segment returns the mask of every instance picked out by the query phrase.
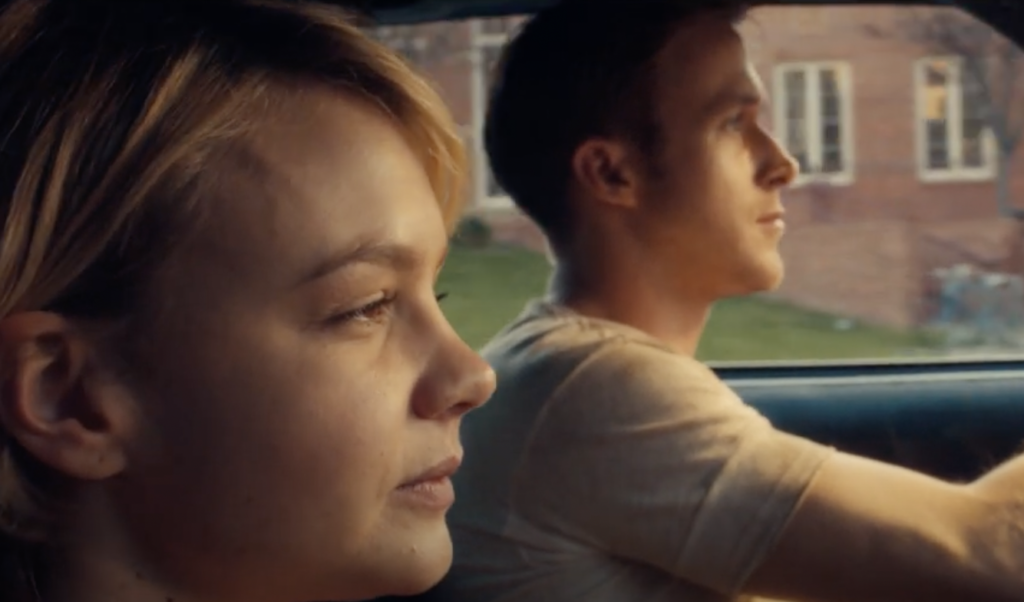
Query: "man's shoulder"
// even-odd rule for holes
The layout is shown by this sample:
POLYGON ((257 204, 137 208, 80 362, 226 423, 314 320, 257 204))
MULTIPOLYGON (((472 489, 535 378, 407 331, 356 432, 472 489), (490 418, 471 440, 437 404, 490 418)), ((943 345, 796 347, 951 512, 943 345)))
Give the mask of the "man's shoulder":
POLYGON ((648 352, 656 356, 679 360, 684 359, 658 340, 638 330, 627 325, 581 315, 561 306, 541 300, 535 300, 530 302, 521 314, 490 341, 482 350, 483 356, 498 366, 524 359, 554 361, 580 355, 586 357, 598 350, 611 349, 623 354, 648 352))
POLYGON ((590 384, 612 390, 627 389, 653 381, 663 384, 682 383, 692 386, 704 383, 714 387, 723 386, 711 370, 696 359, 676 352, 660 341, 630 326, 584 316, 552 304, 539 301, 530 304, 524 312, 485 347, 481 353, 498 374, 499 394, 529 383, 531 387, 544 382, 564 389, 570 380, 573 387, 590 388, 590 384))

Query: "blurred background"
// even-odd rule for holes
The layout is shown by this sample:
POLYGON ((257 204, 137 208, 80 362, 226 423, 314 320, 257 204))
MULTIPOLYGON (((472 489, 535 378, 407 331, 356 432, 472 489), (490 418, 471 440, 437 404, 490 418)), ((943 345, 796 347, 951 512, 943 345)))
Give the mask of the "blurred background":
MULTIPOLYGON (((763 119, 801 164, 803 175, 785 195, 788 228, 782 247, 788 273, 782 288, 770 294, 726 301, 717 306, 698 355, 711 362, 819 359, 872 359, 1007 354, 1024 356, 1024 152, 1018 149, 1024 124, 1024 59, 1021 50, 987 26, 957 9, 928 7, 849 6, 788 6, 757 8, 742 29, 771 101, 763 119)), ((429 74, 455 112, 474 159, 470 209, 458 232, 438 289, 451 294, 443 306, 458 332, 478 348, 521 311, 527 300, 543 293, 550 271, 542 237, 491 178, 480 140, 490 71, 503 45, 523 21, 519 16, 408 26, 378 27, 372 32, 429 74)))

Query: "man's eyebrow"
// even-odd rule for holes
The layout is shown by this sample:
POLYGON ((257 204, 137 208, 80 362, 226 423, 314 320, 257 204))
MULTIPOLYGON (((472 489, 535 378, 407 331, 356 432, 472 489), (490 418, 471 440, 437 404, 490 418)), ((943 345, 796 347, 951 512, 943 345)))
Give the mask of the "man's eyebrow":
POLYGON ((750 67, 744 70, 731 75, 724 80, 718 91, 710 100, 705 108, 705 115, 714 116, 731 109, 764 106, 768 105, 768 97, 763 82, 750 67))
POLYGON ((389 267, 402 271, 408 271, 415 268, 422 260, 421 255, 409 246, 399 244, 376 241, 368 241, 347 249, 329 254, 316 263, 310 270, 306 271, 300 279, 298 285, 306 284, 356 264, 372 264, 389 267))
POLYGON ((725 91, 718 95, 708 104, 706 114, 711 115, 716 115, 733 108, 739 108, 754 107, 767 104, 767 98, 760 91, 747 89, 739 90, 733 88, 725 91))

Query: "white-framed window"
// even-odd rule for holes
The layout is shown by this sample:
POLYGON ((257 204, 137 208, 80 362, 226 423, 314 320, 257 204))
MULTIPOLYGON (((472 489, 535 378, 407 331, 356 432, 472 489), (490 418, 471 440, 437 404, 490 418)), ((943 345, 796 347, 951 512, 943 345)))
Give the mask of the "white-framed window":
POLYGON ((962 59, 956 57, 929 57, 916 61, 914 78, 916 102, 917 160, 919 176, 925 181, 984 180, 994 178, 996 171, 996 143, 985 117, 985 100, 978 82, 964 72, 962 59))
POLYGON ((794 185, 816 182, 840 185, 852 183, 854 171, 854 137, 850 67, 846 62, 801 62, 776 64, 773 84, 774 126, 778 139, 800 164, 801 174, 794 185))
POLYGON ((512 208, 513 204, 510 198, 497 184, 490 169, 483 141, 483 130, 489 92, 492 82, 493 69, 510 34, 520 21, 518 17, 477 19, 470 22, 470 30, 472 49, 472 79, 471 83, 473 142, 475 171, 474 189, 477 206, 484 208, 512 208))

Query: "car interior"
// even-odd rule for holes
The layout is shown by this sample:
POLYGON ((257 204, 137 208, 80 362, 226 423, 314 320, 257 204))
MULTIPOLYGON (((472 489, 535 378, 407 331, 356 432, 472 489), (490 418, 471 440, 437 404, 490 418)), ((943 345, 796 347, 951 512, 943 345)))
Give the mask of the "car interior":
MULTIPOLYGON (((777 428, 847 451, 913 469, 952 481, 968 482, 1024 449, 1024 349, 1003 353, 948 353, 925 357, 860 357, 837 360, 808 354, 796 360, 729 360, 708 362, 742 399, 768 417, 777 428)), ((551 0, 369 0, 363 4, 378 25, 389 27, 472 20, 498 20, 513 15, 526 16, 549 4, 551 0)), ((841 11, 856 6, 889 6, 908 11, 920 9, 954 10, 1012 42, 1018 55, 1024 45, 1024 3, 1014 0, 907 0, 882 3, 853 0, 805 1, 767 0, 758 6, 788 7, 792 10, 841 11)), ((1014 106, 1024 106, 1024 99, 1017 99, 1014 106)), ((1021 212, 1010 212, 1019 221, 1021 212)))
MULTIPOLYGON (((711 364, 744 400, 766 415, 777 427, 845 450, 955 480, 969 480, 1021 450, 1024 432, 1024 355, 1010 355, 990 356, 828 361, 810 360, 790 361, 720 362, 711 364)), ((548 4, 548 0, 381 0, 362 3, 377 24, 389 26, 526 15, 548 4)), ((934 0, 885 4, 954 6, 996 30, 1020 46, 1024 43, 1024 4, 1015 0, 934 0)), ((850 0, 825 2, 772 0, 758 4, 826 7, 880 4, 850 0)))
MULTIPOLYGON (((1021 345, 995 353, 984 347, 949 351, 945 345, 936 353, 892 355, 820 353, 811 350, 791 360, 779 353, 769 357, 717 354, 703 358, 742 399, 769 419, 777 428, 844 451, 899 465, 955 482, 968 482, 1024 450, 1024 284, 1020 285, 1021 345)), ((367 26, 392 29, 526 17, 558 0, 325 0, 347 6, 356 6, 370 18, 367 26)), ((1016 46, 1016 55, 1024 56, 1024 0, 890 0, 886 2, 859 0, 754 0, 755 7, 787 7, 819 11, 842 10, 855 6, 928 7, 954 10, 984 25, 1016 46)), ((845 336, 858 337, 881 330, 870 324, 874 317, 892 315, 883 307, 849 318, 811 296, 807 304, 831 333, 826 348, 845 336)), ((1005 198, 1017 189, 1019 209, 999 213, 1021 242, 1017 277, 1024 277, 1024 170, 1013 166, 1005 198)), ((939 327, 930 318, 918 324, 893 319, 892 332, 913 328, 932 338, 939 327)), ((444 309, 461 335, 459 313, 477 311, 456 299, 444 309)), ((1010 103, 1022 108, 1016 138, 1024 138, 1024 83, 1016 86, 1017 100, 1007 96, 1010 103)), ((479 215, 500 215, 499 225, 521 217, 509 205, 497 211, 481 211, 479 215)), ((519 279, 505 277, 504 288, 492 295, 516 298, 519 279)), ((930 264, 932 273, 951 274, 957 261, 930 264)), ((774 78, 764 74, 772 91, 785 79, 783 73, 774 78)), ((480 156, 479 130, 466 132, 480 156)), ((469 130, 479 129, 480 116, 462 121, 469 130)), ((478 180, 475 191, 486 196, 489 181, 478 180)), ((859 122, 858 137, 877 131, 859 122)), ((833 243, 827 234, 817 237, 821 249, 833 243)), ((809 268, 799 272, 797 280, 816 277, 809 268)), ((824 224, 837 218, 820 216, 806 219, 824 224)), ((923 315, 923 302, 915 298, 911 304, 923 315)), ((950 222, 967 213, 949 210, 950 222)), ((1023 165, 1020 149, 1011 165, 1023 165)), ((839 209, 844 216, 856 215, 855 209, 839 209)), ((828 266, 818 268, 821 279, 828 275, 828 266)), ((869 280, 876 277, 870 271, 857 273, 869 280)), ((837 203, 824 199, 822 206, 832 207, 837 203)), ((542 258, 530 265, 547 267, 542 258)), ((857 155, 855 161, 866 162, 872 159, 857 155)), ((1016 67, 1024 74, 1023 57, 1016 67)), ((486 84, 474 79, 477 91, 486 84)), ((887 166, 871 167, 881 174, 887 166)), ((482 340, 468 339, 476 347, 482 340)), ((592 0, 627 2, 632 0, 592 0)))

